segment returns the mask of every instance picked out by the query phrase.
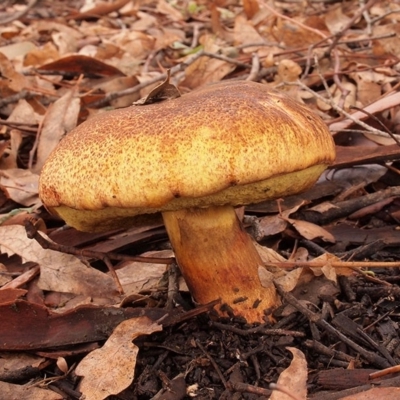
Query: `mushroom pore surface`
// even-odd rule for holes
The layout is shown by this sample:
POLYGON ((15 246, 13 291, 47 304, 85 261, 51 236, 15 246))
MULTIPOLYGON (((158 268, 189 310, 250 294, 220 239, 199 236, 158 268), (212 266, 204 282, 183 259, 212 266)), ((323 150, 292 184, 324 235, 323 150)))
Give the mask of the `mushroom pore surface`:
POLYGON ((176 99, 149 105, 132 107, 103 113, 81 124, 63 139, 47 160, 40 177, 39 193, 44 205, 51 211, 61 216, 70 225, 83 231, 100 231, 152 220, 156 213, 181 209, 229 205, 238 206, 297 193, 313 185, 324 169, 333 162, 335 155, 334 143, 323 121, 305 107, 283 94, 271 90, 264 85, 251 82, 222 82, 192 92, 176 99))

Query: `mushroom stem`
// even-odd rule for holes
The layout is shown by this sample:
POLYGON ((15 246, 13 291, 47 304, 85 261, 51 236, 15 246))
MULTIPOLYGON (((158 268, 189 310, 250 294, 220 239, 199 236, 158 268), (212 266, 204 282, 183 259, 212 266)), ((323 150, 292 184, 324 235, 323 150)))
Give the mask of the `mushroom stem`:
POLYGON ((249 322, 263 322, 265 315, 264 310, 270 310, 276 307, 278 303, 275 288, 271 281, 267 288, 261 285, 257 269, 262 265, 262 261, 248 234, 243 230, 233 207, 229 206, 218 206, 218 207, 187 209, 176 211, 163 212, 163 219, 179 266, 191 293, 198 303, 204 304, 220 298, 222 305, 216 306, 218 313, 226 316, 223 305, 227 305, 235 315, 244 317, 249 322))

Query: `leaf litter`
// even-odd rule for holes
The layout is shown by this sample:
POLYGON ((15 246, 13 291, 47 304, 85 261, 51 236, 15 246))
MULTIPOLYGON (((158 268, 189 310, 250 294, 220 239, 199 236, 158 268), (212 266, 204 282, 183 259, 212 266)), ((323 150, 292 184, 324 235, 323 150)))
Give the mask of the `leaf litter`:
POLYGON ((84 398, 216 398, 327 399, 380 397, 400 398, 394 389, 400 381, 393 369, 400 363, 400 339, 398 335, 399 224, 399 103, 398 24, 400 5, 398 1, 338 2, 197 1, 75 1, 68 2, 43 0, 20 3, 6 0, 0 7, 0 127, 1 131, 0 188, 1 215, 0 240, 0 313, 4 322, 0 328, 0 399, 84 398), (172 82, 182 94, 212 82, 229 79, 254 80, 286 92, 324 117, 337 143, 337 160, 322 180, 306 193, 246 208, 244 222, 257 241, 260 254, 268 268, 260 267, 259 278, 269 286, 273 280, 287 291, 272 323, 253 328, 235 320, 218 322, 208 317, 207 308, 196 310, 184 284, 174 285, 171 264, 119 259, 111 263, 126 294, 119 293, 115 280, 107 270, 107 254, 114 251, 132 257, 139 255, 170 259, 172 254, 161 224, 102 235, 80 234, 45 212, 37 195, 39 172, 49 153, 75 125, 111 107, 123 107, 153 95, 155 87, 165 81, 169 69, 172 82), (73 255, 42 248, 27 236, 22 223, 27 215, 37 217, 45 239, 76 247, 73 255), (83 250, 103 252, 104 257, 81 257, 83 250), (379 387, 371 389, 376 380, 367 369, 380 370, 379 387), (333 323, 340 318, 350 325, 346 331, 333 323))

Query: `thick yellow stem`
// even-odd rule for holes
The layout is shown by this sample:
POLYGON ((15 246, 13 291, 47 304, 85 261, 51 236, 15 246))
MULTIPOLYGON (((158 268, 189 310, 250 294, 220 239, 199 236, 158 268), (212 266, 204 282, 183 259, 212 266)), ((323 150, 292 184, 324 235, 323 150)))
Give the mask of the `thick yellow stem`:
POLYGON ((238 220, 233 207, 224 206, 204 209, 190 209, 178 211, 163 212, 164 222, 179 266, 194 299, 202 304, 221 298, 221 305, 216 307, 220 315, 228 315, 223 311, 227 304, 234 314, 245 318, 249 322, 263 322, 264 310, 269 311, 277 306, 278 301, 275 289, 272 283, 266 288, 262 286, 258 275, 258 268, 263 264, 250 238, 242 228, 238 220))

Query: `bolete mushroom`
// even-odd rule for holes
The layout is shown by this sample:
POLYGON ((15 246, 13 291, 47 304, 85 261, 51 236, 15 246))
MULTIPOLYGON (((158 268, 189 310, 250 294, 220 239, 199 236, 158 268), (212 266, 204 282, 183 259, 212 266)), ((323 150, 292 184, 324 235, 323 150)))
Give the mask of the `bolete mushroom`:
MULTIPOLYGON (((263 321, 264 311, 274 308, 278 301, 274 286, 261 284, 258 272, 262 262, 252 241, 242 227, 236 215, 234 207, 298 193, 312 186, 335 157, 335 147, 331 136, 323 121, 307 108, 281 93, 270 90, 266 85, 250 82, 224 82, 205 87, 173 100, 142 106, 135 106, 103 113, 84 122, 67 135, 49 157, 41 172, 39 193, 44 205, 76 229, 86 231, 98 231, 145 222, 153 216, 161 213, 179 266, 194 299, 203 304, 219 298, 235 314, 246 318, 248 322, 263 321)), ((223 307, 217 305, 216 310, 222 315, 226 315, 223 307)))

